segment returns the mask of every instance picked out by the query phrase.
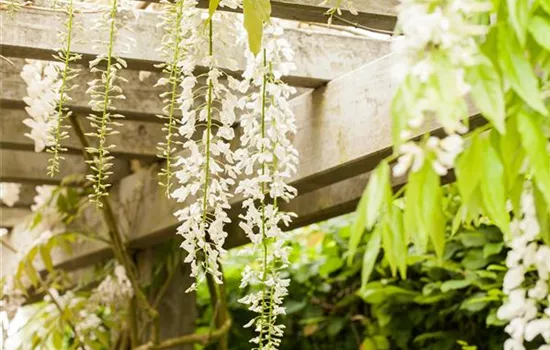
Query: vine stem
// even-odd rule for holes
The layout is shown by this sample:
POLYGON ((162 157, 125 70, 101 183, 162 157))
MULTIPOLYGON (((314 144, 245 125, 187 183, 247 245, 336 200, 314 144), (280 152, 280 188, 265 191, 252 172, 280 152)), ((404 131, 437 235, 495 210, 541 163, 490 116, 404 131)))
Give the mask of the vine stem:
MULTIPOLYGON (((152 339, 155 344, 158 340, 158 313, 149 303, 144 293, 139 285, 135 272, 136 268, 130 257, 125 245, 122 241, 122 236, 119 230, 113 210, 108 199, 104 195, 100 199, 102 204, 101 209, 108 228, 112 248, 116 259, 125 269, 135 293, 136 297, 140 303, 146 310, 149 316, 153 321, 152 339)), ((90 160, 91 156, 86 150, 90 145, 80 124, 75 115, 70 115, 69 118, 72 126, 83 148, 83 155, 86 160, 90 160)), ((137 310, 131 308, 130 312, 134 314, 137 310)), ((132 330, 134 333, 138 330, 132 330)))
MULTIPOLYGON (((263 197, 261 201, 261 213, 262 227, 261 227, 263 251, 263 265, 262 288, 262 315, 259 317, 264 317, 263 313, 266 308, 266 301, 267 297, 266 292, 266 285, 268 265, 267 261, 268 255, 268 244, 265 231, 266 227, 265 218, 265 185, 263 181, 261 184, 261 190, 263 197)), ((261 135, 262 141, 261 152, 264 153, 264 144, 263 140, 265 137, 265 121, 266 107, 267 75, 266 71, 267 65, 266 50, 264 47, 263 52, 263 73, 262 90, 261 113, 261 135)), ((263 337, 264 327, 260 328, 259 342, 260 350, 263 349, 263 337)), ((265 174, 266 164, 263 162, 261 172, 263 177, 265 174)), ((270 332, 268 332, 268 344, 270 341, 270 332)), ((270 320, 271 316, 269 313, 268 320, 270 320)), ((271 308, 271 299, 270 301, 270 310, 271 308)))
MULTIPOLYGON (((105 87, 103 103, 103 108, 101 122, 99 139, 98 156, 96 170, 96 179, 97 183, 94 186, 95 195, 101 197, 105 196, 101 193, 104 165, 104 158, 108 150, 105 150, 104 145, 106 141, 106 136, 107 120, 109 117, 109 92, 111 88, 111 73, 113 50, 116 27, 115 18, 117 10, 117 0, 113 0, 113 4, 110 11, 110 25, 109 40, 105 78, 106 83, 105 87)), ((98 204, 103 202, 99 198, 95 198, 98 204)))
POLYGON ((166 162, 166 196, 169 196, 172 183, 173 174, 172 171, 172 143, 174 123, 174 113, 176 102, 176 94, 180 81, 178 63, 180 53, 181 35, 181 24, 183 16, 183 6, 184 0, 176 1, 177 8, 175 24, 176 36, 175 45, 170 72, 170 80, 172 87, 167 126, 167 133, 165 154, 166 162))
POLYGON ((64 65, 62 77, 62 81, 59 92, 59 97, 57 117, 57 121, 55 131, 55 145, 50 149, 53 153, 53 163, 49 171, 50 176, 53 177, 55 173, 59 171, 59 162, 60 140, 61 128, 63 119, 64 103, 66 100, 65 96, 64 98, 69 68, 72 38, 73 23, 74 15, 73 0, 69 0, 68 9, 67 35, 65 52, 64 65))

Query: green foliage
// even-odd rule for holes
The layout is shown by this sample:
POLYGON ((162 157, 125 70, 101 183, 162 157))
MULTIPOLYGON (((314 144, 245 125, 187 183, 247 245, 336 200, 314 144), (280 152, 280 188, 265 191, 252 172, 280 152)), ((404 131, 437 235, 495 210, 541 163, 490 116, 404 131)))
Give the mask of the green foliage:
POLYGON ((244 0, 243 3, 244 25, 248 35, 248 43, 250 51, 255 55, 259 53, 261 49, 263 34, 263 27, 264 23, 269 22, 271 13, 271 5, 269 0, 244 0))

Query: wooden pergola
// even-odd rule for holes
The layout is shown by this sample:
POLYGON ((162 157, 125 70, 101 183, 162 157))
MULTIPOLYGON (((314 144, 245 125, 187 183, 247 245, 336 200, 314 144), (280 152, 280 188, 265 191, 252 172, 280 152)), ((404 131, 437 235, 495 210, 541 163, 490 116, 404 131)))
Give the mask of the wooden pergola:
MULTIPOLYGON (((370 172, 380 160, 390 154, 392 143, 390 104, 396 86, 390 70, 395 59, 390 52, 390 41, 346 33, 343 27, 391 31, 396 23, 395 0, 355 0, 354 4, 359 13, 355 16, 346 11, 332 19, 335 28, 314 27, 287 29, 284 34, 295 51, 296 71, 282 79, 300 91, 291 103, 297 119, 298 131, 293 141, 300 155, 300 167, 291 184, 299 190, 299 196, 283 208, 298 214, 291 227, 295 228, 353 211, 367 183, 370 172)), ((137 42, 124 56, 129 66, 122 74, 130 81, 122 87, 127 98, 116 105, 125 118, 119 135, 113 136, 112 141, 117 146, 113 153, 116 159, 110 199, 120 215, 126 217, 120 222, 132 222, 125 231, 129 248, 143 251, 175 235, 177 222, 173 214, 181 205, 167 199, 158 184, 157 168, 156 145, 163 137, 162 120, 155 116, 162 111, 161 88, 153 87, 161 73, 152 66, 162 60, 155 48, 159 47, 163 32, 157 26, 160 14, 153 12, 141 12, 137 19, 127 20, 122 27, 122 33, 132 33, 137 42), (151 76, 140 81, 139 70, 151 71, 151 76)), ((12 16, 5 11, 0 13, 2 23, 1 54, 13 62, 0 61, 1 79, 0 111, 1 181, 22 183, 21 201, 13 208, 1 207, 1 227, 13 227, 28 215, 36 184, 56 184, 67 175, 87 172, 77 137, 73 135, 66 141, 68 153, 58 176, 51 178, 46 175, 48 153, 34 153, 33 141, 24 136, 27 127, 21 123, 26 116, 24 108, 25 84, 19 75, 25 58, 50 60, 58 45, 56 34, 63 22, 58 13, 34 8, 23 8, 12 16)), ((272 16, 294 21, 326 24, 329 5, 319 6, 319 0, 272 0, 272 16)), ((68 269, 81 268, 110 257, 112 253, 107 245, 88 242, 76 245, 71 256, 59 254, 54 260, 55 265, 68 269)), ((85 93, 86 84, 91 78, 85 71, 77 79, 78 88, 72 93, 71 110, 82 119, 89 113, 88 98, 85 93)), ((239 228, 237 218, 241 208, 240 198, 234 197, 230 212, 233 222, 229 228, 228 248, 248 242, 239 228)), ((79 42, 73 49, 88 60, 97 54, 89 43, 96 33, 81 30, 76 33, 79 42)), ((100 13, 81 13, 76 16, 88 29, 100 13)), ((2 247, 3 265, 7 270, 16 256, 2 247)), ((239 59, 240 68, 245 67, 241 48, 228 54, 239 59)), ((25 239, 15 232, 8 238, 14 246, 25 239)), ((430 123, 421 133, 440 131, 438 124, 430 123)), ((200 7, 208 7, 208 0, 200 0, 200 7)), ((396 179, 394 185, 401 186, 405 179, 396 179)))
MULTIPOLYGON (((368 179, 369 173, 391 150, 392 143, 389 107, 395 87, 390 70, 395 59, 390 52, 390 42, 361 36, 334 33, 338 29, 318 31, 310 29, 287 29, 284 34, 296 52, 295 61, 297 69, 282 79, 302 92, 291 101, 298 123, 298 132, 293 141, 300 155, 300 167, 292 183, 299 191, 299 196, 284 208, 299 214, 293 224, 295 228, 348 212, 354 209, 368 179)), ((137 42, 124 56, 130 66, 121 73, 130 81, 123 88, 127 98, 116 106, 125 117, 119 134, 112 137, 112 143, 118 145, 113 152, 116 158, 111 198, 116 201, 126 197, 139 186, 144 199, 135 217, 135 228, 128 237, 131 248, 144 248, 173 236, 177 222, 172 213, 180 206, 166 198, 158 188, 155 169, 132 170, 131 163, 137 161, 145 165, 158 162, 156 145, 163 137, 161 126, 162 120, 155 116, 162 111, 161 88, 153 87, 161 73, 152 66, 162 60, 155 48, 160 46, 162 31, 157 26, 159 13, 141 12, 137 19, 125 20, 121 33, 132 33, 137 42), (138 76, 140 70, 151 71, 151 75, 141 81, 138 76)), ((5 182, 23 183, 21 199, 14 208, 2 207, 1 227, 11 227, 27 213, 37 184, 55 184, 68 175, 87 172, 86 165, 81 156, 81 147, 75 135, 66 140, 67 153, 59 174, 52 179, 46 175, 48 153, 33 153, 33 141, 23 135, 28 128, 21 121, 27 117, 24 107, 25 84, 19 75, 25 58, 50 60, 58 45, 56 34, 63 22, 58 13, 31 8, 24 8, 12 15, 2 10, 0 18, 2 22, 1 54, 12 61, 13 65, 3 60, 0 64, 2 87, 0 98, 1 118, 1 179, 5 182)), ((354 2, 359 14, 355 16, 345 11, 334 19, 334 24, 369 28, 389 31, 396 24, 395 9, 397 1, 360 0, 354 2)), ((319 6, 317 0, 272 0, 273 17, 313 23, 326 23, 327 6, 319 6)), ((107 256, 109 252, 105 246, 87 244, 71 257, 59 257, 58 264, 73 267, 85 266, 107 256)), ((90 111, 85 82, 92 80, 88 72, 77 77, 79 87, 72 93, 71 110, 79 117, 85 117, 90 111)), ((97 54, 89 43, 96 34, 80 29, 74 49, 88 60, 97 54)), ((84 28, 89 28, 100 13, 84 13, 76 15, 84 28)), ((245 243, 245 239, 235 225, 228 242, 229 247, 245 243)), ((245 66, 241 48, 227 54, 238 59, 240 67, 245 66)), ((240 200, 236 197, 232 205, 232 213, 235 218, 240 209, 240 200)), ((439 127, 433 123, 422 132, 439 132, 439 127)), ((209 1, 200 1, 200 7, 207 7, 209 1)), ((395 186, 401 185, 404 181, 396 181, 395 186)))

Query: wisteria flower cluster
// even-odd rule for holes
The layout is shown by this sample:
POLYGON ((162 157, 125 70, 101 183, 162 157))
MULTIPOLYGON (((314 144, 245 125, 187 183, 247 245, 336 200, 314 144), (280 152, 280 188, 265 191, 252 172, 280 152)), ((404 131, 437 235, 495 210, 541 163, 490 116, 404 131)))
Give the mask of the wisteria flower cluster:
POLYGON ((292 67, 290 62, 294 54, 287 41, 281 38, 282 28, 271 26, 266 31, 270 37, 261 54, 255 57, 249 53, 247 67, 244 76, 252 91, 248 97, 240 121, 243 131, 241 138, 242 147, 236 152, 237 166, 246 177, 237 187, 236 191, 244 196, 243 207, 245 214, 240 215, 240 226, 252 243, 251 251, 258 259, 256 265, 246 267, 242 275, 241 288, 249 286, 253 291, 238 301, 248 305, 250 310, 258 314, 245 327, 254 327, 258 335, 250 341, 262 349, 275 349, 279 346, 285 325, 277 324, 277 317, 285 312, 282 299, 288 294, 289 279, 284 276, 282 269, 288 266, 288 249, 285 245, 291 234, 282 230, 282 226, 288 226, 294 214, 281 211, 278 205, 280 200, 288 201, 296 196, 296 190, 287 184, 297 169, 298 155, 289 138, 296 131, 295 118, 288 101, 295 90, 278 80, 282 74, 287 74, 292 67))
MULTIPOLYGON (((123 125, 115 120, 124 117, 115 111, 114 100, 125 99, 120 83, 126 82, 126 79, 119 75, 120 70, 127 67, 126 61, 118 56, 114 49, 115 41, 118 36, 118 22, 120 18, 116 16, 124 9, 120 0, 110 0, 110 10, 105 12, 91 30, 95 30, 108 33, 107 40, 98 40, 95 44, 103 44, 107 51, 99 55, 89 63, 90 71, 99 75, 100 77, 89 82, 87 93, 91 95, 89 104, 93 112, 88 118, 94 131, 85 135, 97 138, 97 147, 89 147, 85 150, 91 155, 92 159, 87 161, 94 173, 88 175, 87 179, 93 183, 94 192, 89 196, 98 207, 102 206, 101 199, 107 195, 107 191, 110 185, 107 181, 112 173, 111 169, 113 158, 110 150, 116 146, 108 143, 107 137, 119 133, 115 128, 123 125)), ((127 41, 133 41, 128 36, 127 41)))
POLYGON ((396 79, 401 85, 394 101, 393 114, 399 114, 398 122, 394 127, 394 143, 399 146, 408 139, 418 134, 425 122, 434 117, 449 136, 440 142, 432 139, 424 144, 408 144, 395 150, 405 159, 400 160, 394 172, 403 175, 411 166, 418 171, 427 150, 436 156, 432 166, 439 175, 444 175, 461 148, 462 142, 457 139, 468 130, 463 120, 469 116, 465 98, 471 87, 465 80, 465 68, 479 62, 480 58, 478 39, 488 32, 489 27, 475 21, 476 16, 488 13, 492 8, 491 2, 486 0, 469 0, 437 1, 403 0, 398 8, 398 22, 397 27, 403 35, 394 39, 392 49, 397 56, 397 63, 392 67, 396 79))
POLYGON ((13 207, 19 200, 21 184, 5 182, 0 182, 0 201, 9 207, 13 207))
POLYGON ((531 342, 540 335, 547 345, 542 345, 539 349, 550 350, 550 299, 549 290, 550 268, 550 247, 540 242, 540 228, 537 217, 532 189, 526 186, 521 198, 522 217, 513 221, 512 239, 508 243, 510 250, 507 255, 506 264, 508 269, 503 282, 503 291, 507 296, 507 300, 498 310, 497 317, 509 322, 505 329, 509 336, 504 345, 504 350, 525 350, 524 342, 531 342))
POLYGON ((120 305, 125 301, 130 299, 134 294, 134 292, 130 281, 127 276, 125 268, 121 265, 117 264, 114 269, 114 275, 108 275, 99 285, 94 291, 90 299, 93 301, 103 305, 112 306, 120 305))
POLYGON ((71 100, 69 92, 78 87, 70 82, 78 75, 79 69, 72 68, 70 64, 80 59, 81 55, 71 51, 73 40, 73 31, 77 26, 75 23, 75 9, 73 5, 73 1, 69 0, 65 8, 67 15, 64 28, 58 32, 58 41, 64 44, 54 57, 60 63, 54 66, 58 70, 59 82, 59 86, 56 92, 55 103, 56 101, 55 111, 52 117, 51 127, 48 131, 48 147, 47 151, 53 155, 49 159, 48 174, 53 177, 59 171, 60 165, 60 161, 65 158, 60 154, 68 149, 61 146, 61 141, 69 137, 68 130, 68 126, 64 124, 66 118, 70 117, 72 113, 67 107, 67 103, 71 100))
POLYGON ((188 39, 206 43, 206 45, 193 45, 192 48, 208 47, 208 52, 204 53, 199 50, 189 51, 180 65, 184 76, 181 83, 182 90, 179 102, 182 114, 179 133, 185 140, 183 146, 188 154, 178 155, 175 165, 178 169, 175 174, 179 184, 172 193, 172 197, 183 204, 192 195, 194 201, 175 213, 181 224, 178 229, 178 234, 182 235, 184 240, 181 246, 188 254, 185 261, 191 264, 191 275, 198 280, 188 290, 193 290, 209 273, 217 283, 222 283, 219 261, 227 233, 223 226, 231 221, 226 212, 229 208, 230 189, 234 185, 237 174, 230 143, 234 136, 233 124, 236 120, 235 110, 238 100, 232 91, 225 85, 226 74, 218 66, 232 68, 235 64, 232 59, 223 57, 223 46, 236 42, 230 38, 236 27, 229 17, 222 21, 219 14, 206 19, 206 25, 199 12, 187 11, 191 17, 184 22, 191 27, 191 34, 188 39), (193 75, 194 67, 199 65, 205 67, 208 71, 198 76, 193 75), (196 87, 200 78, 206 80, 206 86, 196 87), (199 28, 206 28, 205 32, 198 32, 199 28))
POLYGON ((59 88, 62 82, 59 78, 57 64, 44 62, 36 60, 27 60, 23 67, 20 75, 26 84, 27 96, 23 98, 24 102, 28 105, 25 109, 30 117, 22 121, 32 130, 24 135, 35 141, 35 152, 41 152, 48 146, 53 146, 52 140, 48 132, 55 127, 56 123, 54 117, 58 96, 59 88))

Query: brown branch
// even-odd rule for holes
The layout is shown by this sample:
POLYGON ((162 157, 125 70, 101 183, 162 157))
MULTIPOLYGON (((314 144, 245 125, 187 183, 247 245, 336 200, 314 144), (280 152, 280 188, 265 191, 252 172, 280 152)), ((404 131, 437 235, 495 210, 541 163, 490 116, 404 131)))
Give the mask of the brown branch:
POLYGON ((152 350, 165 349, 176 346, 185 344, 200 343, 204 346, 212 343, 219 339, 226 334, 229 330, 232 324, 231 319, 227 319, 223 325, 219 328, 208 334, 191 334, 169 339, 163 341, 156 345, 150 342, 133 349, 136 350, 152 350))
MULTIPOLYGON (((158 342, 158 323, 159 313, 151 306, 139 284, 136 275, 136 268, 129 255, 125 245, 122 241, 122 236, 120 233, 112 207, 108 198, 102 195, 101 201, 102 205, 101 210, 108 228, 110 238, 115 258, 119 261, 125 269, 128 277, 134 290, 135 295, 138 300, 146 310, 149 316, 153 321, 153 329, 152 334, 154 343, 158 342)), ((75 115, 71 114, 69 117, 71 124, 82 146, 83 157, 89 162, 92 158, 86 149, 90 148, 90 144, 87 139, 83 130, 75 115)), ((130 312, 136 312, 135 308, 130 310, 130 312)))

